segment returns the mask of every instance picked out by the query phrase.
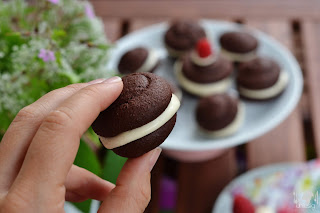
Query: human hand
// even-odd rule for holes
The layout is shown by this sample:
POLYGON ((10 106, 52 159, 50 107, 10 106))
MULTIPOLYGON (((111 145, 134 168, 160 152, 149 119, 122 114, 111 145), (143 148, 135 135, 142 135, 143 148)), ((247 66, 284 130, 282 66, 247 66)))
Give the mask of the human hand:
POLYGON ((72 85, 50 92, 34 103, 21 110, 12 123, 4 136, 0 144, 0 212, 10 213, 21 212, 64 212, 64 204, 65 200, 76 202, 92 198, 103 202, 98 211, 102 213, 107 212, 143 212, 149 201, 151 193, 150 184, 150 172, 159 156, 162 149, 158 148, 138 158, 128 160, 124 166, 118 178, 116 185, 102 179, 86 170, 73 165, 74 160, 78 149, 81 136, 88 129, 99 113, 105 109, 120 95, 123 85, 120 77, 115 77, 105 80, 99 79, 92 82, 72 85))

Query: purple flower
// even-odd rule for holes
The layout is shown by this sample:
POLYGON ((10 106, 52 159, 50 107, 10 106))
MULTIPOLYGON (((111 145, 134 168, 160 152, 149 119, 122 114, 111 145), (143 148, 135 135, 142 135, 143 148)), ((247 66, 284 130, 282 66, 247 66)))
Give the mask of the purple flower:
POLYGON ((47 0, 50 2, 54 4, 58 4, 60 0, 47 0))
POLYGON ((91 19, 95 18, 95 14, 93 9, 91 5, 87 4, 85 6, 85 13, 88 18, 91 19))
POLYGON ((44 62, 55 61, 56 59, 53 51, 48 50, 44 49, 41 49, 39 55, 38 53, 38 57, 42 59, 44 62))

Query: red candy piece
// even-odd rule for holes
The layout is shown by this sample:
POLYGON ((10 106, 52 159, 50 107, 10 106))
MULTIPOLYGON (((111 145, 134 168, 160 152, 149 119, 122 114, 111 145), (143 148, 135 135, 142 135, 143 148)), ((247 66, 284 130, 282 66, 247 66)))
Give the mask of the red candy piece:
POLYGON ((255 212, 255 208, 253 204, 252 204, 250 200, 249 200, 245 197, 244 196, 239 194, 234 197, 233 208, 233 213, 253 213, 255 212))
POLYGON ((209 42, 206 38, 203 38, 198 41, 196 46, 198 55, 202 58, 205 58, 211 55, 212 53, 211 46, 209 42))

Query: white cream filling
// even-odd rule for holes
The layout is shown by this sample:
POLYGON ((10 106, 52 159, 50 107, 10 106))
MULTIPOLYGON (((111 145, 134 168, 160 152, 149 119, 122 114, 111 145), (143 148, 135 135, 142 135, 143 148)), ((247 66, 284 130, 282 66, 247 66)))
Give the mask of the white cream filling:
POLYGON ((209 137, 218 138, 229 136, 233 134, 238 131, 238 130, 241 126, 244 120, 245 114, 245 108, 243 103, 239 103, 238 106, 238 111, 235 118, 234 119, 230 124, 223 128, 219 130, 211 131, 204 129, 203 128, 199 126, 199 129, 209 137))
POLYGON ((152 50, 149 50, 148 53, 147 59, 145 61, 141 66, 140 68, 135 71, 137 72, 150 72, 156 65, 159 60, 159 57, 156 51, 152 50))
POLYGON ((125 145, 129 143, 145 136, 157 130, 158 129, 171 119, 178 110, 180 106, 180 102, 178 98, 177 98, 173 93, 169 104, 163 113, 157 117, 157 118, 150 122, 142 126, 122 133, 118 135, 113 137, 107 138, 100 136, 99 137, 102 143, 106 148, 111 149, 125 145))
POLYGON ((221 48, 221 54, 227 57, 231 60, 235 62, 244 62, 249 61, 257 57, 256 50, 250 51, 252 52, 244 53, 236 53, 230 52, 227 50, 223 48, 221 48))
POLYGON ((165 45, 166 48, 169 55, 170 56, 176 58, 178 58, 182 56, 187 52, 185 51, 177 50, 172 48, 167 45, 165 45))
POLYGON ((276 213, 276 212, 273 208, 266 206, 262 206, 258 207, 255 211, 255 213, 276 213))
POLYGON ((187 91, 195 95, 200 96, 205 96, 222 93, 226 91, 231 87, 232 81, 230 77, 228 77, 219 81, 212 83, 208 83, 204 84, 198 83, 191 81, 184 76, 182 72, 182 63, 181 61, 177 61, 174 67, 177 78, 181 86, 187 91))
POLYGON ((254 89, 249 89, 239 86, 239 90, 240 94, 244 96, 249 98, 256 99, 260 100, 267 99, 277 96, 279 94, 284 90, 288 83, 289 77, 287 73, 288 72, 282 71, 281 72, 277 82, 272 86, 268 88, 264 89, 260 89, 252 90, 254 89))
POLYGON ((180 102, 182 101, 183 96, 182 92, 180 88, 177 88, 175 92, 173 93, 176 95, 180 102))
POLYGON ((207 66, 213 64, 217 59, 217 55, 215 55, 215 56, 211 54, 210 56, 203 58, 198 55, 196 51, 192 51, 191 54, 191 59, 193 63, 199 66, 207 66))

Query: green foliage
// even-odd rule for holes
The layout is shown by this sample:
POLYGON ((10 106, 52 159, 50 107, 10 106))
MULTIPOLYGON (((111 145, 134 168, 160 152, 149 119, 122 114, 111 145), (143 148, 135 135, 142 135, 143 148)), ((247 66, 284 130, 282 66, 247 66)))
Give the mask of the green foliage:
POLYGON ((88 200, 78 203, 73 203, 74 207, 75 206, 80 210, 85 213, 88 213, 89 212, 92 201, 93 200, 88 200))
MULTIPOLYGON (((101 176, 102 172, 102 169, 98 159, 94 152, 91 149, 83 140, 82 141, 81 139, 79 148, 74 164, 78 166, 86 169, 99 176, 101 176)), ((90 207, 91 203, 91 200, 89 200, 79 203, 74 203, 75 206, 79 209, 84 212, 89 212, 90 207)))
POLYGON ((65 86, 72 83, 84 82, 99 78, 104 78, 109 77, 114 74, 106 71, 106 66, 108 59, 108 51, 110 47, 105 38, 103 23, 100 19, 94 16, 91 5, 88 1, 78 0, 59 0, 59 4, 55 4, 47 0, 36 0, 31 4, 24 0, 9 0, 11 1, 0 0, 0 113, 1 117, 0 128, 0 133, 5 131, 8 126, 6 121, 12 121, 16 113, 23 107, 33 102, 51 90, 65 86), (87 12, 91 10, 91 15, 87 12))
POLYGON ((88 145, 82 140, 81 139, 79 148, 74 164, 78 166, 86 169, 99 176, 101 176, 102 172, 102 169, 99 161, 96 155, 88 145))
POLYGON ((108 150, 104 161, 103 176, 103 178, 115 184, 118 176, 119 175, 121 170, 127 159, 128 158, 124 158, 117 155, 112 151, 110 150, 108 150))

